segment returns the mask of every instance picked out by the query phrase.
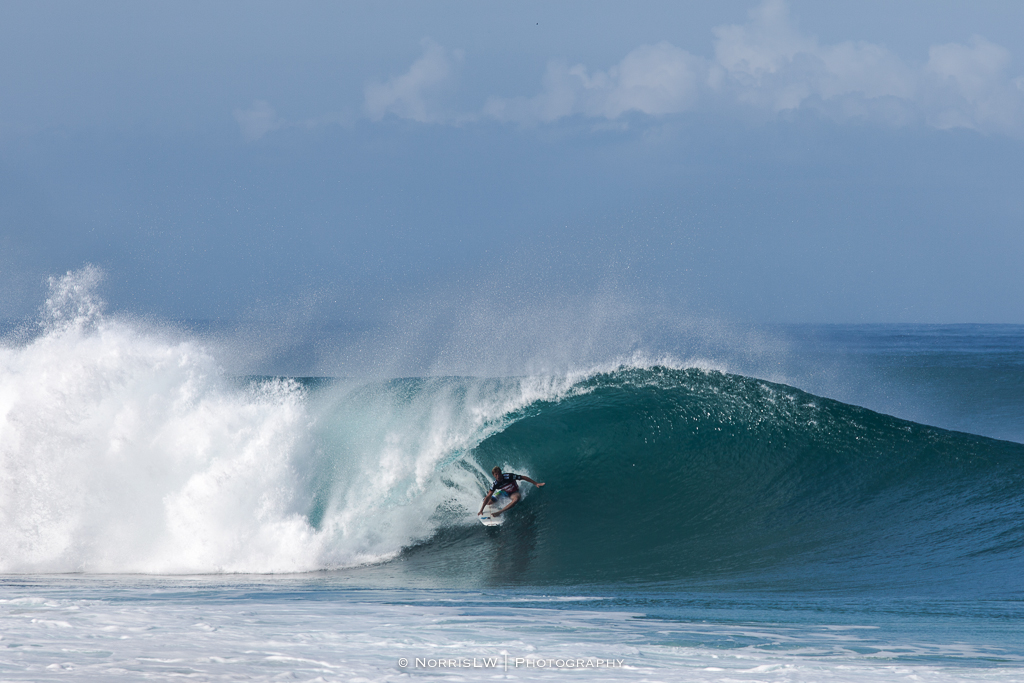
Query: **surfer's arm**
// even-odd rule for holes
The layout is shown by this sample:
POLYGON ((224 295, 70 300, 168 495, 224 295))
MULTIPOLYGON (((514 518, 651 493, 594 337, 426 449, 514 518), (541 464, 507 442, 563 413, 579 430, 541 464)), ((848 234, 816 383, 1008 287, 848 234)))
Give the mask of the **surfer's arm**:
POLYGON ((493 489, 486 493, 479 511, 478 516, 482 514, 483 510, 491 499, 494 493, 493 489))
POLYGON ((546 484, 543 482, 537 482, 525 475, 521 475, 521 479, 526 481, 538 487, 542 487, 546 484))

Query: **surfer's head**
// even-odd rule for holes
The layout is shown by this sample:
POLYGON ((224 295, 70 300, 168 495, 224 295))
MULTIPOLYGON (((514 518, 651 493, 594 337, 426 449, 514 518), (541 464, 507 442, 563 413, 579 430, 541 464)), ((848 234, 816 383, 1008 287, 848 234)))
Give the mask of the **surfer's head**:
POLYGON ((497 479, 501 476, 502 472, 501 468, 498 466, 494 466, 491 471, 493 476, 497 479))

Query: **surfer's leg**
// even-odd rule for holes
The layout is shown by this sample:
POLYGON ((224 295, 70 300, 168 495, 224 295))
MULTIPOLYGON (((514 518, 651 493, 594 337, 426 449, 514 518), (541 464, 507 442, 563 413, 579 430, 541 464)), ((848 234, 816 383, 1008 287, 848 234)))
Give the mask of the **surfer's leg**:
POLYGON ((508 504, 499 511, 492 516, 497 516, 513 507, 520 499, 521 493, 518 492, 511 494, 510 499, 508 504))

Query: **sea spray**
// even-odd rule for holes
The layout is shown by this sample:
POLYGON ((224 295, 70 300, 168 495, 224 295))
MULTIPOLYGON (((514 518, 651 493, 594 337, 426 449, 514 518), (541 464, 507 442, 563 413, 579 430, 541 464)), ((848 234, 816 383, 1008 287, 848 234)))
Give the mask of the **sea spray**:
POLYGON ((212 350, 181 333, 106 314, 96 291, 102 272, 91 266, 52 280, 36 335, 0 346, 0 572, 294 572, 378 562, 430 537, 439 527, 470 524, 487 476, 469 456, 473 447, 539 399, 552 399, 572 389, 573 377, 466 381, 449 378, 379 382, 327 382, 315 389, 291 379, 227 377, 212 350))
POLYGON ((143 331, 129 322, 105 317, 94 290, 99 273, 89 268, 52 281, 39 335, 23 345, 0 347, 0 570, 64 572, 280 571, 316 568, 318 541, 304 518, 292 464, 309 452, 308 417, 299 385, 285 380, 239 391, 221 373, 216 361, 198 344, 143 331))

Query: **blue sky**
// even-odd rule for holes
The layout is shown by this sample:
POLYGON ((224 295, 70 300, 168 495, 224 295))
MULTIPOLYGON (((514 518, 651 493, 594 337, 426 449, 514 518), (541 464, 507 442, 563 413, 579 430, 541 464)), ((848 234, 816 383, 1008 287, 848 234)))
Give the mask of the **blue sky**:
POLYGON ((320 318, 371 324, 403 310, 580 305, 602 297, 639 310, 648 307, 741 322, 1024 322, 1024 4, 1016 2, 909 2, 519 3, 6 2, 0 9, 0 317, 30 316, 42 302, 46 277, 92 263, 107 273, 103 292, 113 309, 169 318, 237 318, 300 309, 320 318))

